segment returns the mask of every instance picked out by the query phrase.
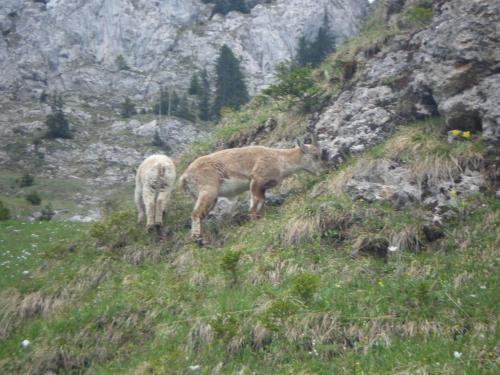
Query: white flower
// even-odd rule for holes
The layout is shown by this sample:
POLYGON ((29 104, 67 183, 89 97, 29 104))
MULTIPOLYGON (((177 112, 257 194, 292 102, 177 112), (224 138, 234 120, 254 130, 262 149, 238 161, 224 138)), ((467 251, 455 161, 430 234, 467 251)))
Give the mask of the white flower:
POLYGON ((481 284, 480 289, 484 290, 488 288, 484 285, 482 285, 481 284))
POLYGON ((21 344, 22 348, 26 348, 30 345, 30 341, 26 339, 22 341, 21 344))
POLYGON ((394 252, 398 250, 398 247, 396 246, 389 246, 388 250, 391 252, 394 252))
POLYGON ((462 353, 457 351, 453 351, 455 352, 453 354, 456 359, 460 359, 462 355, 462 353))
POLYGON ((26 276, 29 275, 29 271, 26 270, 22 272, 22 275, 26 276))
POLYGON ((199 371, 201 367, 200 365, 192 365, 188 367, 190 368, 189 369, 194 372, 199 371))
POLYGON ((475 298, 478 296, 475 294, 470 294, 470 297, 475 298))

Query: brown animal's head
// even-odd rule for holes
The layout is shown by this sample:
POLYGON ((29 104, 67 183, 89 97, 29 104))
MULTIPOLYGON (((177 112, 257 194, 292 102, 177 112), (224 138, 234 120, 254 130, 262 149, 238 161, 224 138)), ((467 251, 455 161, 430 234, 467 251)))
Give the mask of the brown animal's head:
POLYGON ((303 144, 300 140, 296 140, 296 145, 301 151, 301 160, 302 168, 310 173, 315 175, 319 175, 323 171, 324 167, 322 161, 321 154, 321 150, 315 138, 313 138, 313 144, 307 145, 303 144))

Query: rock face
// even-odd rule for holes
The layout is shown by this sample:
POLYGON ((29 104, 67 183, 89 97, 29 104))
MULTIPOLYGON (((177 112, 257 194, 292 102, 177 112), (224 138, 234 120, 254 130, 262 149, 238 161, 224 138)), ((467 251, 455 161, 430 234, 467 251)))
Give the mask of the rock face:
MULTIPOLYGON (((319 135, 321 146, 328 151, 330 163, 336 165, 343 161, 347 154, 359 152, 381 141, 397 124, 412 118, 416 119, 439 113, 446 118, 449 129, 469 130, 474 133, 482 130, 483 138, 494 148, 499 146, 500 134, 500 43, 500 5, 499 1, 477 0, 447 0, 434 3, 432 23, 421 31, 389 37, 368 49, 359 50, 353 59, 364 68, 359 79, 353 85, 342 92, 312 126, 319 135)), ((386 19, 390 18, 412 0, 394 0, 386 3, 386 19)))
POLYGON ((296 0, 252 1, 248 4, 253 7, 249 15, 231 11, 228 15, 212 14, 212 6, 199 0, 50 0, 42 1, 20 0, 3 0, 0 12, 0 68, 3 73, 0 79, 0 91, 16 96, 37 98, 43 90, 73 91, 85 95, 128 95, 139 101, 158 91, 158 82, 166 86, 185 89, 193 72, 208 67, 210 73, 219 49, 224 44, 229 45, 241 60, 248 82, 250 92, 254 93, 272 81, 276 64, 295 55, 299 37, 304 33, 312 36, 317 31, 326 10, 338 41, 355 34, 368 8, 366 0, 296 0), (129 69, 120 70, 115 61, 121 55, 129 69))

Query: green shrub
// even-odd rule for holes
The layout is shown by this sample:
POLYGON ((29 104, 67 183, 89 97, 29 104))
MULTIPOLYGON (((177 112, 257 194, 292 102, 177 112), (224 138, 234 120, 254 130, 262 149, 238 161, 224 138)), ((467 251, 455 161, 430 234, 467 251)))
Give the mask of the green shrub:
POLYGON ((65 116, 63 109, 64 103, 61 95, 56 92, 52 96, 51 109, 51 113, 47 115, 45 122, 47 129, 45 137, 50 139, 61 138, 69 139, 73 137, 72 136, 69 126, 69 123, 65 116))
POLYGON ((312 68, 309 66, 302 67, 296 64, 281 63, 276 68, 278 82, 263 91, 264 94, 278 100, 283 100, 287 105, 287 110, 291 105, 300 103, 304 112, 312 112, 316 98, 320 91, 312 77, 312 68))
POLYGON ((428 24, 431 20, 433 16, 433 12, 431 8, 429 8, 423 4, 424 5, 419 5, 415 6, 408 10, 407 15, 407 19, 412 23, 418 25, 424 25, 428 24))
POLYGON ((0 221, 9 220, 10 218, 10 210, 6 207, 5 207, 3 202, 0 199, 0 221))
POLYGON ((40 204, 42 201, 42 199, 39 194, 35 191, 36 192, 32 192, 27 195, 26 195, 25 199, 33 205, 40 205, 40 204))
POLYGON ((230 275, 232 279, 233 284, 236 284, 238 279, 238 266, 241 256, 241 252, 237 251, 228 250, 224 254, 221 260, 221 269, 230 275))
POLYGON ((220 340, 227 344, 237 334, 238 330, 238 325, 239 327, 238 321, 234 316, 230 315, 220 315, 211 321, 210 324, 215 334, 215 337, 220 340))
POLYGON ((318 289, 319 285, 319 278, 317 275, 309 273, 300 273, 302 274, 295 275, 292 279, 292 292, 298 296, 306 304, 311 302, 314 296, 318 289))
POLYGON ((27 173, 23 175, 20 181, 20 187, 28 187, 33 185, 34 183, 34 177, 32 176, 28 173, 27 173))
POLYGON ((289 299, 279 299, 274 301, 270 307, 260 316, 260 321, 265 327, 271 331, 275 332, 279 332, 285 325, 288 318, 293 315, 298 311, 298 306, 289 299))
POLYGON ((55 215, 55 211, 52 208, 52 206, 49 202, 41 211, 41 215, 39 219, 41 221, 50 221, 53 217, 55 215))
POLYGON ((129 70, 130 68, 127 63, 124 57, 121 54, 117 56, 115 60, 116 65, 119 70, 129 70))
POLYGON ((120 113, 122 118, 129 118, 132 116, 137 114, 137 111, 135 105, 130 99, 131 98, 126 97, 124 101, 124 102, 121 103, 121 109, 120 113))
POLYGON ((126 246, 132 243, 145 243, 148 239, 146 232, 142 226, 136 224, 135 212, 131 211, 118 211, 113 213, 107 218, 94 224, 91 228, 89 233, 91 237, 95 239, 100 246, 108 246, 112 251, 126 246))

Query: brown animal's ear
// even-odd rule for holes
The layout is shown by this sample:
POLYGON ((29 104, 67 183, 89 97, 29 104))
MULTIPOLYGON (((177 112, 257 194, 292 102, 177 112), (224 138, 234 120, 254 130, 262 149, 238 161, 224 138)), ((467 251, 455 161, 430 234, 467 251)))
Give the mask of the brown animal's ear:
POLYGON ((302 152, 306 153, 307 151, 307 150, 302 141, 298 139, 296 139, 295 144, 296 142, 296 146, 300 148, 302 152))

